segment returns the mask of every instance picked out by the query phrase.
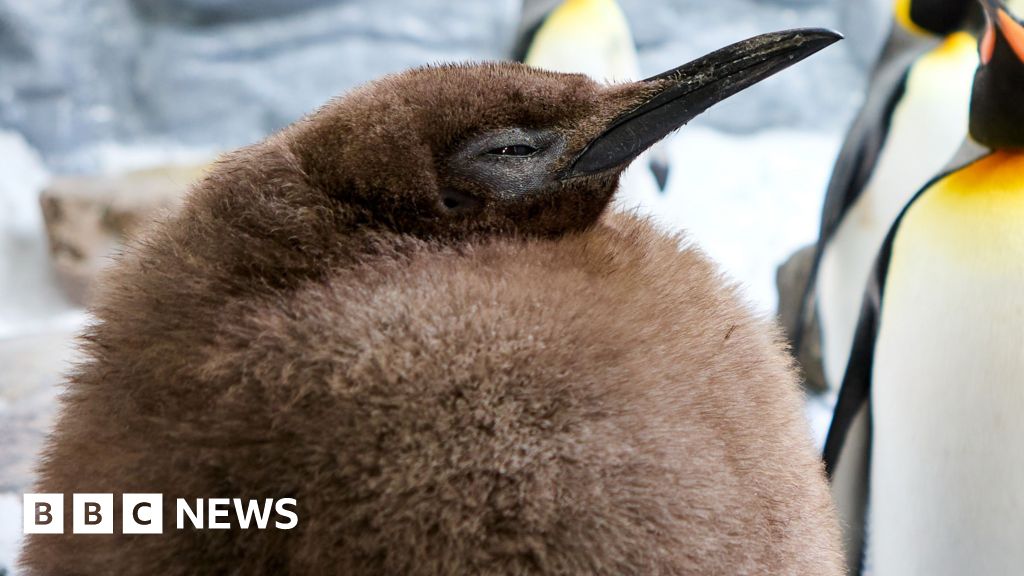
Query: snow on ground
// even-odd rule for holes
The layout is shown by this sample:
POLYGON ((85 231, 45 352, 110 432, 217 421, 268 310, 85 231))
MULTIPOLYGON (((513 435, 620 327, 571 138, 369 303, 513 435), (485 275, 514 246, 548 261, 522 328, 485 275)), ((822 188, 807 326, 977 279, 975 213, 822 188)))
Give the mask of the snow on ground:
POLYGON ((836 390, 818 395, 807 395, 805 405, 805 414, 810 424, 814 446, 823 451, 838 395, 836 390))
POLYGON ((15 494, 0 494, 0 576, 6 576, 4 572, 6 567, 8 574, 12 574, 11 570, 18 553, 22 529, 21 519, 22 513, 22 502, 20 496, 15 494))
MULTIPOLYGON (((727 274, 742 285, 747 296, 757 310, 770 314, 776 307, 775 268, 798 248, 815 240, 823 194, 840 141, 839 135, 787 130, 770 130, 748 135, 731 135, 696 126, 682 129, 669 143, 671 172, 667 193, 659 196, 645 189, 636 194, 624 189, 623 207, 639 206, 640 212, 653 215, 667 230, 682 230, 719 264, 727 274)), ((644 168, 636 165, 631 171, 644 168)))
POLYGON ((47 246, 38 197, 39 189, 49 180, 49 174, 37 153, 16 133, 0 131, 0 156, 3 160, 4 169, 0 170, 0 340, 26 333, 44 331, 54 326, 64 326, 80 321, 81 314, 70 306, 57 287, 48 264, 47 246))

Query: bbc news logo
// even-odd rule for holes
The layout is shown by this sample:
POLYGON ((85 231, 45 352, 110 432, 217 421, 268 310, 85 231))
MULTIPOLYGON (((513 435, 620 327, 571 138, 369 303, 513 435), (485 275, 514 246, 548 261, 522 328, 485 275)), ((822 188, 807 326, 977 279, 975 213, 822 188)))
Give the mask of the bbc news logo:
MULTIPOLYGON (((175 502, 176 529, 261 529, 272 528, 289 531, 298 525, 297 502, 294 498, 251 500, 232 498, 217 498, 189 500, 178 497, 175 502)), ((163 495, 155 493, 122 494, 120 528, 122 534, 163 534, 163 495)), ((114 495, 98 493, 72 494, 72 532, 76 534, 114 534, 114 495)), ((64 495, 57 493, 43 494, 23 494, 23 530, 25 534, 64 534, 64 495)))

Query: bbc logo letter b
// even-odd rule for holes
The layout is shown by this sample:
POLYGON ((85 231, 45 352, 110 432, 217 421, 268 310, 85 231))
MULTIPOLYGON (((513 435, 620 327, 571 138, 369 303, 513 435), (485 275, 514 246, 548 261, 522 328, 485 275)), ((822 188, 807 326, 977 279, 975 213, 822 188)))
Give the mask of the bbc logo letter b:
POLYGON ((73 494, 73 532, 77 534, 112 534, 114 526, 113 518, 114 514, 113 501, 113 494, 73 494))
POLYGON ((62 534, 64 529, 63 502, 63 494, 44 493, 40 494, 23 494, 23 534, 62 534))

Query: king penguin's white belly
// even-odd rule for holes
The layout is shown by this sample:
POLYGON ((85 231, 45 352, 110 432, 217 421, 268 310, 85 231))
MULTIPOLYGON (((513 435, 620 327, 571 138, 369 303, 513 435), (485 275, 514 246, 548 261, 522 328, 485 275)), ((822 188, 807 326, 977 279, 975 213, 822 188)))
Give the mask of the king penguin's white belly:
POLYGON ((863 192, 847 213, 823 254, 817 285, 818 308, 822 331, 823 359, 827 383, 836 388, 841 385, 867 281, 876 256, 889 229, 905 205, 955 154, 967 134, 968 110, 973 75, 977 66, 976 41, 965 32, 952 36, 936 49, 919 59, 908 78, 905 94, 893 113, 889 134, 875 169, 863 192))
POLYGON ((937 183, 911 207, 901 224, 894 246, 885 291, 872 385, 873 430, 869 561, 876 576, 1024 574, 1024 155, 995 154, 937 183))

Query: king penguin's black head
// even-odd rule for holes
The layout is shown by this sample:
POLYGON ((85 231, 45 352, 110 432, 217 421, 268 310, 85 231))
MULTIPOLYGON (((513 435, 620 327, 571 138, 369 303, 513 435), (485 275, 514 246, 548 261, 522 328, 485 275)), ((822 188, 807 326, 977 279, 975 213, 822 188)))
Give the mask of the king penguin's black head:
POLYGON ((987 19, 986 30, 980 42, 980 65, 975 75, 970 115, 970 133, 974 140, 990 149, 1024 149, 1024 26, 1008 9, 1001 0, 982 0, 985 7, 987 19))
POLYGON ((387 77, 352 92, 328 105, 283 135, 310 183, 346 207, 363 224, 401 233, 436 238, 505 231, 529 235, 552 235, 587 227, 597 220, 617 188, 619 175, 641 152, 712 105, 838 41, 840 35, 824 30, 799 30, 763 35, 731 46, 663 74, 635 83, 605 86, 581 76, 547 72, 512 63, 429 67, 387 77))
POLYGON ((962 29, 969 22, 976 5, 975 0, 895 0, 894 8, 896 19, 906 28, 912 31, 942 37, 962 29))

